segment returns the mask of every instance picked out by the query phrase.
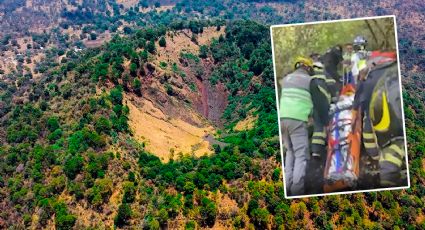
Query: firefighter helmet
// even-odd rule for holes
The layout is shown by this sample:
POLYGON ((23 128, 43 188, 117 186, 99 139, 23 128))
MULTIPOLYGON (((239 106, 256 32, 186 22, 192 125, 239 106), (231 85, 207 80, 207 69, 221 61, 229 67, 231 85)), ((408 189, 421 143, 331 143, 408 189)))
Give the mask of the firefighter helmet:
POLYGON ((367 40, 362 36, 358 35, 360 36, 356 36, 353 43, 355 45, 365 45, 367 44, 367 40))
POLYGON ((300 63, 301 64, 307 67, 312 68, 313 68, 313 60, 310 58, 302 57, 300 56, 296 58, 294 66, 294 69, 298 69, 300 67, 300 63))
POLYGON ((358 51, 359 50, 364 50, 367 44, 367 41, 365 37, 358 35, 360 36, 356 36, 353 42, 353 46, 354 50, 358 51))

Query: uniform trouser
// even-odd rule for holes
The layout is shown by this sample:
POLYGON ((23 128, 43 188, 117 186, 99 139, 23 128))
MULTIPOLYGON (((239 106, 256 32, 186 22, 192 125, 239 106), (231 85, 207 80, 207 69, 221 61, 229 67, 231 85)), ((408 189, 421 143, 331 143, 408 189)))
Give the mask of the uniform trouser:
POLYGON ((373 134, 372 125, 370 119, 368 115, 368 110, 364 112, 363 123, 362 134, 363 144, 368 155, 373 159, 378 160, 379 158, 379 152, 378 147, 376 143, 376 138, 374 132, 373 134))
POLYGON ((283 118, 281 121, 281 126, 283 142, 287 151, 286 151, 284 168, 285 170, 285 174, 286 186, 288 195, 292 196, 297 195, 301 195, 305 194, 305 185, 304 179, 305 177, 307 160, 310 158, 309 153, 309 144, 307 124, 306 122, 290 119, 283 118))
POLYGON ((380 176, 380 180, 381 186, 385 187, 389 187, 400 186, 407 184, 407 181, 403 181, 401 175, 401 169, 403 164, 403 160, 405 156, 404 145, 403 141, 398 141, 391 144, 383 149, 380 158, 379 162, 380 176))
POLYGON ((326 129, 324 125, 318 122, 314 122, 314 128, 312 138, 312 142, 311 149, 313 153, 319 153, 323 158, 326 154, 326 129))
POLYGON ((311 157, 307 164, 306 176, 305 183, 305 193, 308 194, 319 194, 323 193, 324 177, 324 170, 326 162, 326 155, 323 155, 321 158, 311 157))
POLYGON ((326 160, 327 153, 326 152, 326 130, 323 124, 315 122, 313 126, 314 129, 312 137, 311 146, 311 152, 316 153, 320 155, 320 157, 313 157, 309 160, 307 164, 306 181, 306 194, 318 194, 323 193, 323 182, 324 168, 326 160))

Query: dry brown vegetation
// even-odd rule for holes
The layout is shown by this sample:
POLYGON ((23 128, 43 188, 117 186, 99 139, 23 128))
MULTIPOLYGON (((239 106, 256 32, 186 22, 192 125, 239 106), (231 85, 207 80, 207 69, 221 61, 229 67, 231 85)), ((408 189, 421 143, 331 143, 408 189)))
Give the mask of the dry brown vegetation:
POLYGON ((130 109, 129 120, 129 124, 133 132, 136 139, 141 142, 146 143, 146 150, 158 156, 166 163, 172 155, 173 152, 176 157, 180 154, 199 156, 212 153, 208 142, 203 139, 204 136, 215 132, 214 128, 206 123, 205 119, 195 112, 186 108, 186 116, 190 116, 196 123, 200 124, 200 127, 194 125, 177 118, 172 118, 167 116, 150 101, 146 99, 126 96, 126 102, 130 109))
POLYGON ((205 27, 202 34, 195 35, 197 43, 190 40, 194 34, 188 29, 181 30, 173 32, 169 32, 165 38, 166 42, 166 47, 160 47, 156 41, 157 51, 157 56, 158 64, 160 61, 171 62, 178 62, 179 57, 181 52, 194 53, 192 54, 199 55, 199 46, 208 44, 214 39, 218 39, 219 36, 224 34, 225 28, 224 26, 219 30, 217 31, 216 27, 205 27))
POLYGON ((235 131, 239 131, 248 130, 253 128, 258 118, 258 116, 253 116, 251 115, 249 116, 243 120, 241 120, 235 125, 234 129, 235 131))

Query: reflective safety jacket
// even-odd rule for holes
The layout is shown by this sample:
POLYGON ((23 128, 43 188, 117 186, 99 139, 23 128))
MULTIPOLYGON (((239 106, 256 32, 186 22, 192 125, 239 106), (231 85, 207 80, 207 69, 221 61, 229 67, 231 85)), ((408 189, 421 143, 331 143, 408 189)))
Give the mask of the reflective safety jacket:
POLYGON ((381 186, 400 186, 404 183, 401 178, 401 168, 404 168, 406 154, 404 146, 403 123, 400 90, 398 75, 397 62, 391 62, 377 69, 380 75, 384 76, 379 79, 373 91, 369 107, 369 115, 374 134, 376 135, 378 145, 381 151, 381 154, 379 159, 381 186))
POLYGON ((290 74, 283 78, 282 82, 282 86, 280 104, 279 109, 281 118, 289 118, 303 121, 307 122, 309 117, 312 112, 313 104, 310 92, 310 83, 312 79, 305 70, 301 69, 297 69, 296 71, 290 74))
POLYGON ((368 55, 366 51, 360 51, 352 54, 351 58, 352 66, 352 72, 353 76, 357 77, 359 75, 360 71, 366 68, 367 66, 367 62, 366 60, 368 55))
MULTIPOLYGON (((327 118, 321 118, 321 110, 317 109, 318 106, 315 106, 313 112, 313 132, 311 146, 311 151, 317 153, 322 154, 326 154, 326 149, 327 137, 326 128, 327 123, 322 119, 329 119, 327 118)), ((325 109, 322 110, 329 110, 331 99, 332 92, 329 89, 329 80, 333 80, 333 84, 335 79, 329 79, 324 75, 319 72, 317 75, 312 76, 312 84, 317 86, 317 88, 320 93, 321 94, 315 93, 316 100, 321 107, 325 109)), ((312 92, 316 92, 313 89, 312 92)))
POLYGON ((407 180, 403 181, 402 170, 400 169, 405 168, 405 155, 404 140, 400 139, 401 140, 396 140, 392 142, 381 150, 382 152, 381 156, 379 160, 380 176, 380 182, 382 186, 398 186, 407 185, 407 180))
POLYGON ((324 125, 328 124, 329 99, 328 90, 325 81, 321 78, 313 76, 314 77, 309 76, 307 72, 303 69, 299 69, 285 77, 281 82, 281 96, 279 106, 280 118, 289 118, 308 122, 309 116, 313 114, 314 122, 319 122, 324 125))

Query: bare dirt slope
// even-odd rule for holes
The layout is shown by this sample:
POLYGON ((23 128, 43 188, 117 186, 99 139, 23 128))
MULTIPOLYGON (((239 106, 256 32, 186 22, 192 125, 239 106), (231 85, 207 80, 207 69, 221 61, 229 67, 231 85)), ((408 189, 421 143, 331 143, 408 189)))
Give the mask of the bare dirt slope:
POLYGON ((181 53, 189 53, 197 58, 199 51, 199 46, 209 44, 213 38, 217 38, 224 33, 224 29, 216 30, 216 27, 207 27, 202 34, 194 35, 198 38, 195 43, 192 38, 193 34, 188 29, 167 34, 165 47, 160 47, 157 43, 157 54, 151 62, 155 69, 148 77, 142 77, 142 81, 150 81, 143 84, 142 95, 129 94, 125 95, 125 102, 128 106, 130 111, 129 118, 129 124, 136 140, 145 143, 147 151, 157 156, 164 162, 180 155, 189 155, 200 156, 213 153, 212 148, 207 136, 214 137, 215 129, 218 125, 223 111, 227 104, 227 95, 223 85, 210 86, 209 79, 213 65, 212 61, 203 59, 189 64, 181 59, 181 53), (195 74, 197 68, 201 70, 202 74, 195 74), (172 93, 168 92, 167 87, 171 88, 172 93), (173 64, 177 67, 172 68, 173 64))
POLYGON ((179 153, 200 156, 212 153, 209 143, 203 139, 204 135, 215 133, 214 128, 210 125, 198 114, 190 109, 185 109, 186 116, 191 116, 194 121, 199 124, 199 127, 189 123, 179 118, 171 118, 166 115, 150 101, 144 98, 139 98, 131 99, 128 95, 124 98, 130 110, 129 119, 129 124, 133 132, 134 136, 137 140, 146 144, 146 150, 155 155, 165 162, 169 161, 173 151, 176 157, 179 153))
POLYGON ((243 120, 241 120, 235 125, 234 129, 235 131, 239 131, 248 130, 253 128, 258 118, 258 116, 254 116, 250 115, 243 120))

